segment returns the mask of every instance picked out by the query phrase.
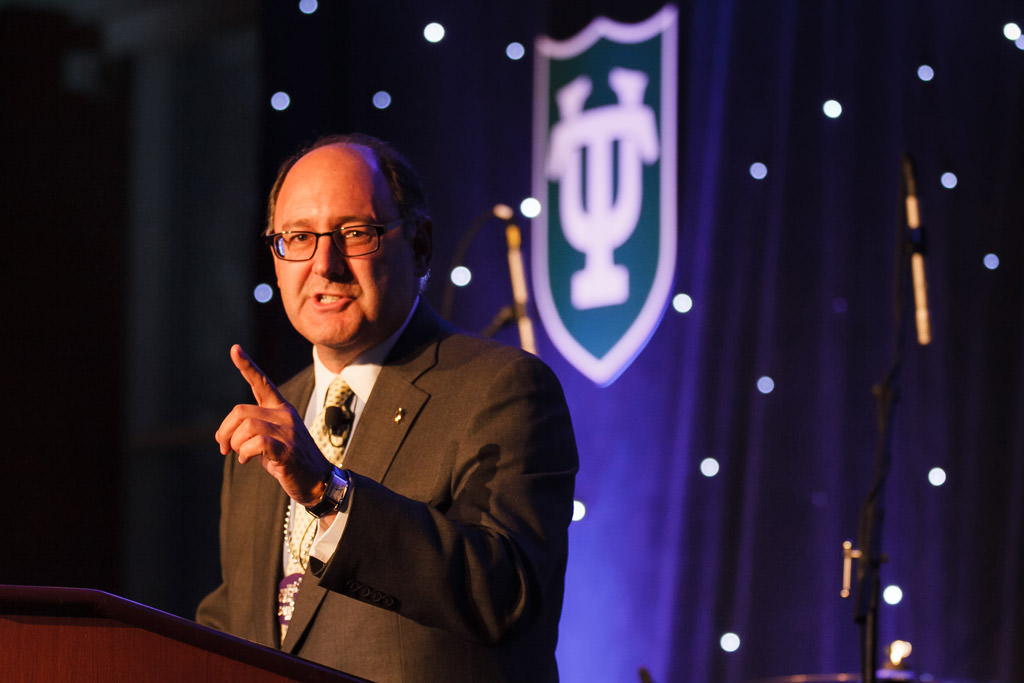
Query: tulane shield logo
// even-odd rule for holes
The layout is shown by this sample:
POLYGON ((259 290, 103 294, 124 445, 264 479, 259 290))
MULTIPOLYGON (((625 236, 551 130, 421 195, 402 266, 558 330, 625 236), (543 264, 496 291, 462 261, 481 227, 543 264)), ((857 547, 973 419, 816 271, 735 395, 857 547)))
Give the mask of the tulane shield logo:
POLYGON ((669 5, 641 24, 622 24, 600 17, 575 36, 563 42, 540 36, 536 45, 533 182, 533 194, 542 203, 542 213, 533 220, 532 257, 535 299, 543 326, 557 348, 580 371, 600 386, 613 382, 643 348, 659 324, 670 295, 676 262, 677 10, 669 5))

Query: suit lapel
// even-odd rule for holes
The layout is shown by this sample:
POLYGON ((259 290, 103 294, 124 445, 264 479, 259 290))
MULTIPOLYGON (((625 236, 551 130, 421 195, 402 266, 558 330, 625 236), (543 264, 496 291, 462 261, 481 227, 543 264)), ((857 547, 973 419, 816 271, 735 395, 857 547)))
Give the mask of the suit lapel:
POLYGON ((345 467, 376 481, 382 482, 405 437, 428 399, 428 394, 408 383, 395 373, 382 372, 378 378, 353 437, 345 458, 345 467))
POLYGON ((441 321, 426 305, 420 303, 406 330, 395 345, 384 364, 352 437, 352 441, 346 454, 345 466, 378 482, 383 481, 409 430, 429 398, 429 394, 415 385, 421 375, 436 365, 441 321))

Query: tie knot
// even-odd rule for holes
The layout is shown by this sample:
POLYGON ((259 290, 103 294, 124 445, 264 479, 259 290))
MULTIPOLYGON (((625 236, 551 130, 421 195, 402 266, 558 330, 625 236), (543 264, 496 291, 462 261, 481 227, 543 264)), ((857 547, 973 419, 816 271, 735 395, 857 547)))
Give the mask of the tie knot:
POLYGON ((345 381, 339 373, 332 381, 328 388, 325 398, 324 406, 340 406, 348 401, 353 393, 346 381, 345 381))

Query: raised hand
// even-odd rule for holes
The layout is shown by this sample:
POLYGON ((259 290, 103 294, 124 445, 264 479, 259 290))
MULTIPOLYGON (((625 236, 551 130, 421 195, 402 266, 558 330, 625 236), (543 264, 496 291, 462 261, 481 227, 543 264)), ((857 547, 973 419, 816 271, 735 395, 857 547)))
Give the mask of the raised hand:
POLYGON ((223 456, 235 451, 240 464, 258 457, 266 471, 276 478, 286 493, 300 504, 311 505, 323 496, 324 482, 332 466, 320 451, 294 407, 283 398, 277 388, 238 345, 232 345, 230 352, 231 359, 252 390, 257 405, 241 404, 235 406, 222 422, 215 435, 223 456))

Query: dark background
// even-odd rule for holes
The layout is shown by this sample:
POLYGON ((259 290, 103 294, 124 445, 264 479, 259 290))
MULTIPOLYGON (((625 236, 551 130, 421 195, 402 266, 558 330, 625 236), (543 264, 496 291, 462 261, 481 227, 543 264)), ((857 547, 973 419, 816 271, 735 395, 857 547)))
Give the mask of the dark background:
MULTIPOLYGON (((872 388, 887 371, 897 329, 893 321, 897 237, 901 228, 900 159, 915 156, 925 230, 934 343, 922 349, 906 327, 883 534, 883 585, 900 585, 904 601, 880 610, 881 641, 911 640, 913 668, 942 680, 1024 680, 1024 361, 1024 142, 1024 52, 1002 36, 1004 22, 1024 23, 1019 2, 695 2, 679 4, 679 242, 675 290, 695 299, 689 314, 668 311, 646 349, 612 385, 599 389, 567 363, 539 329, 539 352, 562 378, 576 423, 582 463, 576 492, 589 514, 573 526, 559 657, 566 681, 634 681, 642 665, 659 681, 750 681, 774 676, 859 669, 853 604, 839 599, 841 541, 856 538, 859 509, 873 479, 876 429, 872 388), (717 642, 726 631, 741 636, 739 651, 726 653, 717 642), (828 120, 820 107, 830 97, 843 103, 843 116, 828 120), (755 182, 747 170, 755 160, 767 164, 768 177, 755 182), (722 466, 712 479, 697 468, 709 456, 722 466), (941 488, 926 481, 936 465, 949 475, 941 488), (936 69, 931 83, 915 77, 920 63, 936 69), (770 395, 755 389, 762 375, 776 382, 770 395), (955 189, 938 183, 943 172, 957 173, 955 189), (995 271, 982 266, 988 252, 1001 258, 995 271)), ((221 459, 211 436, 223 415, 248 392, 227 358, 229 344, 239 342, 280 382, 309 361, 308 347, 289 329, 277 300, 259 305, 251 295, 256 283, 273 282, 271 263, 258 241, 265 195, 279 161, 301 144, 335 130, 362 130, 394 141, 418 166, 431 195, 437 245, 428 301, 440 308, 448 264, 458 238, 479 213, 499 202, 515 206, 530 193, 533 40, 541 34, 568 38, 598 14, 635 22, 653 14, 661 4, 542 1, 329 3, 307 17, 291 1, 0 2, 0 200, 5 232, 3 353, 6 381, 0 582, 97 587, 186 616, 217 582, 216 521, 221 459), (448 35, 436 46, 421 37, 426 22, 442 21, 448 35), (287 111, 272 111, 269 96, 282 89, 293 98, 287 111), (528 48, 522 61, 507 60, 503 47, 515 39, 528 48), (385 111, 370 104, 381 88, 394 98, 385 111)), ((496 223, 474 240, 467 257, 475 280, 456 294, 455 323, 479 331, 510 298, 502 235, 496 223)))

